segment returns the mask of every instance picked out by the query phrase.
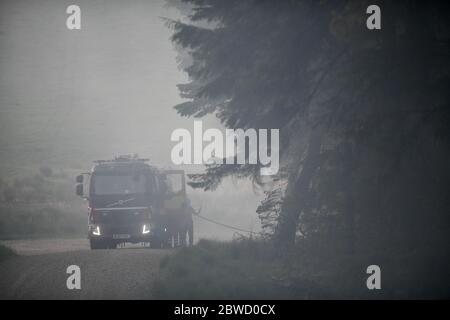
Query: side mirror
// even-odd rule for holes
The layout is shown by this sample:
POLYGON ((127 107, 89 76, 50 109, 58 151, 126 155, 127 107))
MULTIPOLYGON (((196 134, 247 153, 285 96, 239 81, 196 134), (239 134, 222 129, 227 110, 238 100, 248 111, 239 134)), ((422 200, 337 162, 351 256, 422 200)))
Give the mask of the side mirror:
POLYGON ((83 175, 79 175, 77 176, 76 177, 76 183, 83 183, 84 179, 84 176, 83 175))
POLYGON ((84 184, 80 183, 76 185, 76 195, 81 196, 79 197, 83 197, 84 196, 83 185, 84 184))

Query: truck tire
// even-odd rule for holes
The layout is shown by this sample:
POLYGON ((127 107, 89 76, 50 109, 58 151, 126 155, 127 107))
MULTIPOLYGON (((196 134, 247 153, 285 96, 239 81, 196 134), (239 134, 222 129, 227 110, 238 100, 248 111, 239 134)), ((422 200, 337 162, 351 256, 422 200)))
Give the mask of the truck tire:
POLYGON ((106 249, 108 247, 107 244, 104 240, 100 240, 90 239, 90 246, 91 250, 102 249, 106 249))
POLYGON ((107 249, 117 249, 117 243, 113 241, 109 241, 111 242, 107 242, 107 249))
POLYGON ((180 243, 178 244, 182 247, 185 247, 187 245, 187 241, 186 241, 188 233, 188 230, 187 229, 183 229, 179 234, 180 239, 180 243))
POLYGON ((194 227, 192 222, 188 228, 188 233, 187 231, 189 238, 189 246, 193 246, 194 240, 194 227))
POLYGON ((157 238, 158 237, 153 237, 150 241, 150 248, 155 249, 161 249, 162 245, 162 243, 161 239, 157 238))

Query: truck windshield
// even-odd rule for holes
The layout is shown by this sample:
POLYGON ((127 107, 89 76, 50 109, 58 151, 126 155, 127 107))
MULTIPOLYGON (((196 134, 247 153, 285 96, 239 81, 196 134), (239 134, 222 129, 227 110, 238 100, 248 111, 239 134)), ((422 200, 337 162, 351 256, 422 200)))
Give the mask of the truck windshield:
POLYGON ((144 174, 126 175, 105 175, 95 175, 93 178, 93 185, 92 183, 93 190, 93 194, 100 195, 108 195, 139 194, 146 193, 146 177, 144 174))

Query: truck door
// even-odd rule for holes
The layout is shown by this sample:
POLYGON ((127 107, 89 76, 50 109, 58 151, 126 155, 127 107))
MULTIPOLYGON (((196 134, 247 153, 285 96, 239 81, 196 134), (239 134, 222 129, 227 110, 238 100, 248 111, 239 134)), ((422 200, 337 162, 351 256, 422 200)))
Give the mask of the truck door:
POLYGON ((188 201, 186 193, 185 178, 184 170, 168 170, 163 172, 163 179, 165 188, 164 203, 163 207, 164 215, 163 221, 166 221, 167 231, 169 238, 177 239, 171 243, 176 243, 183 246, 187 244, 186 238, 189 237, 189 245, 193 245, 193 221, 192 216, 193 210, 188 201))
POLYGON ((181 214, 184 209, 186 199, 185 176, 183 170, 167 170, 162 173, 165 187, 164 198, 164 205, 163 205, 165 213, 181 214))

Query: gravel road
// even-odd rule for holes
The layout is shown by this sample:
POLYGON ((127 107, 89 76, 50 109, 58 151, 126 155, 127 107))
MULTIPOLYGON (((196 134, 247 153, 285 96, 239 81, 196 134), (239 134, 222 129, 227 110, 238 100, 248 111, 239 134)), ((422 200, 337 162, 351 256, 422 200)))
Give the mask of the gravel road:
POLYGON ((0 241, 0 243, 15 250, 18 255, 0 263, 0 299, 152 299, 152 283, 158 276, 159 263, 162 257, 171 253, 173 250, 160 250, 144 248, 135 246, 113 250, 89 250, 87 239, 56 239, 54 240, 22 240, 0 241), (81 273, 81 290, 68 290, 65 282, 69 276, 66 271, 69 265, 76 265, 80 267, 81 273))

